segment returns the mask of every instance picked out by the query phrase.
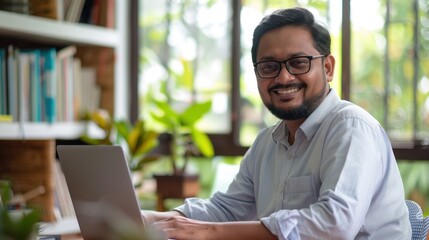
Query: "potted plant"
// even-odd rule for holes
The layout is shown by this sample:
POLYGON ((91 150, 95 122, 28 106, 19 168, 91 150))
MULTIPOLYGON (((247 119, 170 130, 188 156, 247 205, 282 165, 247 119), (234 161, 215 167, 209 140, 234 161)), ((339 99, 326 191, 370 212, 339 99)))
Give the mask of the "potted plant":
POLYGON ((22 240, 36 239, 38 228, 37 224, 41 219, 41 211, 37 209, 33 208, 26 207, 22 208, 14 208, 15 203, 13 203, 13 194, 10 181, 4 180, 0 180, 0 239, 24 239, 22 240))
POLYGON ((214 153, 213 145, 207 134, 199 130, 196 125, 201 118, 211 110, 211 101, 201 102, 194 102, 181 112, 176 110, 166 101, 155 100, 152 100, 157 110, 151 112, 152 118, 165 127, 166 131, 170 134, 171 138, 169 142, 169 159, 172 171, 170 174, 154 174, 157 184, 157 189, 158 201, 157 208, 161 211, 165 210, 163 203, 164 199, 169 198, 184 198, 198 195, 199 189, 199 178, 198 174, 188 174, 187 167, 191 156, 213 157, 214 153))
POLYGON ((158 156, 149 153, 159 144, 158 139, 159 134, 153 130, 149 130, 146 128, 144 120, 139 120, 133 124, 127 120, 113 120, 107 112, 103 110, 99 110, 92 113, 86 118, 95 123, 99 128, 103 130, 104 134, 104 138, 94 138, 87 135, 82 136, 81 139, 88 144, 101 145, 105 145, 122 144, 126 145, 126 149, 128 164, 131 172, 139 176, 139 177, 135 183, 135 187, 139 187, 142 185, 144 168, 147 163, 158 160, 158 156))

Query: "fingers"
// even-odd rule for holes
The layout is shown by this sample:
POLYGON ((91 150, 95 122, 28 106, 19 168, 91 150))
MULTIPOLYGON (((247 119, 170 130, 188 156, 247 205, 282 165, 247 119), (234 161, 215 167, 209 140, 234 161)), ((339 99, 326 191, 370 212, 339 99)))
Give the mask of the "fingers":
POLYGON ((151 225, 158 230, 163 231, 165 235, 169 238, 178 239, 204 239, 200 237, 202 233, 201 231, 202 222, 200 222, 183 217, 179 216, 175 216, 161 221, 157 221, 151 225))
POLYGON ((167 219, 159 221, 153 223, 152 226, 156 229, 163 232, 166 237, 170 239, 171 238, 177 238, 177 234, 176 236, 175 233, 178 232, 177 223, 173 218, 168 218, 170 219, 167 219))
POLYGON ((145 221, 145 223, 149 224, 166 219, 176 216, 184 216, 179 212, 177 211, 161 212, 146 210, 142 210, 141 213, 142 216, 145 221))

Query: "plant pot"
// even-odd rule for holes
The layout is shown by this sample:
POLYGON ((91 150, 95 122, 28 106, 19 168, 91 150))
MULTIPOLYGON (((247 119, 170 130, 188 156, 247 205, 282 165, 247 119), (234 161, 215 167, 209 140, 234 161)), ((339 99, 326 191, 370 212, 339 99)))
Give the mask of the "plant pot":
POLYGON ((199 177, 198 175, 154 175, 153 177, 155 178, 157 187, 156 188, 157 198, 158 196, 157 205, 157 211, 165 211, 164 200, 169 198, 184 199, 190 197, 196 197, 200 190, 199 177))

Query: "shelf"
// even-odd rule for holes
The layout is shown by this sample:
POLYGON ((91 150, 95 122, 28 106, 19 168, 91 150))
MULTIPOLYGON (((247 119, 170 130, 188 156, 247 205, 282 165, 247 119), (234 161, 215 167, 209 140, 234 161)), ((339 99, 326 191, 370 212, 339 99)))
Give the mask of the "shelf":
MULTIPOLYGON (((105 67, 104 71, 96 76, 105 80, 101 94, 107 101, 112 101, 113 109, 112 115, 116 118, 126 119, 128 115, 128 85, 129 73, 128 69, 129 63, 129 30, 128 23, 129 1, 115 1, 114 9, 115 13, 115 29, 86 24, 69 22, 10 12, 0 10, 0 46, 4 49, 10 46, 21 48, 43 48, 52 47, 58 50, 70 45, 76 46, 78 50, 75 57, 95 66, 81 65, 87 67, 96 67, 99 62, 87 60, 91 57, 96 60, 105 59, 112 55, 114 60, 100 63, 105 67)), ((44 212, 44 221, 54 220, 55 188, 53 184, 55 180, 52 173, 55 160, 55 145, 57 140, 78 140, 84 135, 88 135, 92 138, 104 138, 105 133, 93 123, 83 122, 66 122, 58 121, 53 123, 41 122, 11 122, 1 121, 0 129, 0 178, 13 176, 14 187, 19 194, 31 190, 34 184, 42 183, 48 191, 42 196, 35 200, 34 204, 39 204, 44 212)))
POLYGON ((0 139, 5 140, 31 140, 54 139, 62 139, 66 140, 71 139, 77 139, 82 136, 82 134, 86 133, 93 137, 102 137, 103 134, 100 129, 95 126, 94 124, 90 124, 85 122, 62 122, 50 124, 48 123, 40 123, 26 122, 21 124, 17 122, 2 122, 0 125, 0 139))
MULTIPOLYGON (((100 49, 103 53, 106 47, 108 51, 113 51, 115 61, 104 74, 108 75, 102 79, 109 79, 109 90, 105 87, 102 93, 104 97, 113 101, 113 111, 112 115, 116 118, 126 119, 128 116, 128 86, 129 72, 127 68, 130 65, 128 55, 129 51, 128 42, 129 37, 128 16, 128 1, 116 1, 115 9, 115 29, 87 24, 69 22, 0 10, 0 44, 4 48, 10 45, 15 45, 18 47, 34 48, 51 47, 61 48, 70 45, 75 45, 78 49, 79 53, 87 53, 94 57, 93 49, 96 53, 100 49)), ((87 133, 92 137, 98 137, 104 135, 95 127, 89 127, 88 123, 76 122, 57 122, 53 123, 25 122, 21 124, 18 122, 0 122, 0 140, 17 140, 26 139, 31 140, 54 139, 74 140, 80 138, 82 134, 87 133)), ((80 58, 84 58, 83 54, 80 58)))
POLYGON ((86 24, 80 24, 27 15, 0 10, 0 35, 6 35, 21 38, 30 38, 32 41, 37 40, 43 41, 44 43, 67 44, 74 44, 114 48, 118 46, 121 40, 120 35, 117 30, 103 27, 86 24))

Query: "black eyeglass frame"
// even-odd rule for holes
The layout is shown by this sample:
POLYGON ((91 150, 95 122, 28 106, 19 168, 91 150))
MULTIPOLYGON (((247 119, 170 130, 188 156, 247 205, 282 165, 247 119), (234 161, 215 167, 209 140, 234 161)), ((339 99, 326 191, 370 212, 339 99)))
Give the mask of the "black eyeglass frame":
POLYGON ((293 75, 300 75, 308 73, 311 69, 311 64, 312 60, 326 57, 326 55, 316 55, 312 56, 298 56, 287 59, 283 61, 266 60, 254 63, 253 65, 257 74, 259 77, 264 79, 275 78, 279 76, 282 69, 282 64, 284 64, 288 72, 293 75), (298 59, 299 58, 307 58, 309 61, 309 65, 307 71, 300 73, 292 73, 288 66, 287 62, 294 59, 298 59), (280 66, 279 70, 278 70, 277 74, 269 77, 265 77, 261 76, 258 70, 257 66, 262 63, 266 63, 267 62, 274 62, 279 64, 280 66))

